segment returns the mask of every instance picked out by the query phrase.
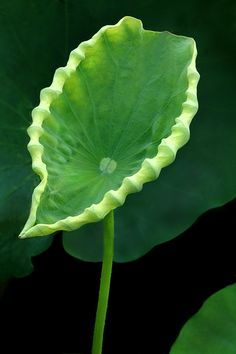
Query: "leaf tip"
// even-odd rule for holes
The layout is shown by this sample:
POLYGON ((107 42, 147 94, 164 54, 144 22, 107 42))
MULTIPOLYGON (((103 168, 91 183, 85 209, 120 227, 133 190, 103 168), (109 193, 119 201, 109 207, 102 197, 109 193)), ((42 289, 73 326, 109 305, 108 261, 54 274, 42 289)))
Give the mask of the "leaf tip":
POLYGON ((26 238, 26 234, 23 232, 21 232, 18 236, 19 239, 23 239, 26 238))

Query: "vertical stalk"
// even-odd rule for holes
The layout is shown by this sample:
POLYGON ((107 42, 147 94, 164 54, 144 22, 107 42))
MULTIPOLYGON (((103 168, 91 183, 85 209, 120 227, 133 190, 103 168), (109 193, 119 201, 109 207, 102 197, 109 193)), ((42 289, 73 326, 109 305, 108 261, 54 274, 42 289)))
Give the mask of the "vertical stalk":
POLYGON ((93 340, 92 350, 92 354, 102 354, 102 350, 103 338, 106 316, 108 304, 112 266, 114 250, 114 212, 112 211, 104 218, 103 245, 103 259, 101 276, 98 302, 96 316, 94 331, 93 340))

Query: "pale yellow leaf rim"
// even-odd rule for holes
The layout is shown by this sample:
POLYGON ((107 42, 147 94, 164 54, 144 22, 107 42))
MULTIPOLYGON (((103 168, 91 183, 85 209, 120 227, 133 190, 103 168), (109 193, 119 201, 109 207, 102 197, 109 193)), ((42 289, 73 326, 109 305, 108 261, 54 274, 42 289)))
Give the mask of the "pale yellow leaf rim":
POLYGON ((79 228, 85 224, 96 222, 102 219, 112 210, 124 204, 127 195, 142 190, 143 184, 157 179, 162 169, 174 161, 177 151, 190 139, 189 127, 192 120, 198 109, 197 94, 197 85, 199 77, 195 64, 197 53, 195 42, 192 38, 193 48, 193 52, 192 59, 187 69, 188 87, 186 91, 186 99, 182 106, 182 112, 176 119, 169 136, 163 139, 158 147, 158 154, 153 158, 146 158, 143 162, 139 171, 131 176, 125 177, 119 189, 107 191, 104 196, 101 202, 94 204, 87 208, 80 214, 76 216, 70 216, 51 224, 35 224, 37 210, 41 196, 46 186, 48 174, 46 166, 42 159, 43 149, 39 139, 43 132, 42 124, 48 115, 51 102, 59 95, 61 94, 65 81, 70 73, 75 71, 77 67, 85 58, 85 51, 86 47, 93 45, 97 40, 107 29, 120 26, 124 22, 139 26, 139 30, 143 31, 143 26, 141 21, 131 17, 126 16, 120 20, 117 24, 102 27, 90 40, 81 43, 76 49, 71 52, 67 65, 56 70, 51 86, 42 90, 40 96, 40 104, 32 112, 32 123, 28 130, 30 141, 28 145, 28 149, 32 158, 32 167, 36 174, 40 176, 41 180, 40 184, 35 188, 32 197, 32 203, 29 217, 22 231, 19 236, 21 238, 48 235, 60 230, 71 231, 79 228))

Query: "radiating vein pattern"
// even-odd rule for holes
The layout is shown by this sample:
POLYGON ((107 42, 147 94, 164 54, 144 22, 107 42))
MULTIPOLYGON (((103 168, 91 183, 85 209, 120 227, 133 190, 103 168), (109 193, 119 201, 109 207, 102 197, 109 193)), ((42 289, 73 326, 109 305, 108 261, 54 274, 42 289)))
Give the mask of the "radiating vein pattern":
POLYGON ((70 73, 64 84, 62 91, 50 104, 50 113, 43 123, 44 132, 39 141, 44 146, 43 160, 47 167, 48 177, 46 188, 41 197, 41 201, 37 211, 37 222, 52 223, 69 216, 77 215, 92 204, 100 202, 107 191, 119 188, 124 178, 137 172, 145 158, 155 156, 161 139, 169 135, 175 120, 181 112, 187 86, 187 72, 193 48, 191 40, 178 37, 166 32, 160 33, 149 31, 143 31, 138 21, 135 25, 127 23, 116 27, 107 28, 96 41, 93 45, 84 45, 85 58, 81 61, 74 72, 70 73), (101 162, 109 159, 114 162, 116 168, 110 173, 102 173, 101 168, 101 162))

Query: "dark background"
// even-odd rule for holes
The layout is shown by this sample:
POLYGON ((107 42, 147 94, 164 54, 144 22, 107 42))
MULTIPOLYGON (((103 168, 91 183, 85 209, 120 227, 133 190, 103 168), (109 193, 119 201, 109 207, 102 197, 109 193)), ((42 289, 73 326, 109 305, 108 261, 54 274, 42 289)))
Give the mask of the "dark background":
MULTIPOLYGON (((236 200, 222 207, 209 211, 200 217, 191 228, 175 239, 155 248, 139 260, 124 264, 114 264, 103 354, 152 354, 167 354, 181 328, 188 318, 194 314, 209 296, 226 285, 235 282, 236 269, 234 240, 236 225, 236 200)), ((39 256, 32 258, 35 269, 31 275, 21 279, 13 279, 8 285, 0 301, 0 353, 22 352, 27 353, 77 353, 90 354, 98 293, 101 264, 81 262, 66 254, 61 245, 61 234, 55 237, 52 247, 39 256)), ((99 28, 106 23, 114 23, 124 15, 132 15, 143 19, 145 27, 171 31, 194 36, 199 46, 199 70, 202 75, 200 85, 211 88, 212 83, 206 81, 207 73, 205 62, 209 51, 224 52, 227 58, 227 65, 235 67, 235 49, 236 14, 234 2, 229 0, 211 1, 155 1, 151 0, 134 2, 122 0, 118 2, 113 1, 97 0, 91 7, 87 1, 81 1, 81 9, 86 12, 85 22, 89 28, 89 21, 99 28), (204 37, 213 44, 211 50, 204 42, 204 37)), ((203 101, 209 99, 199 91, 200 108, 203 101)))
MULTIPOLYGON (((236 269, 234 240, 236 223, 235 219, 236 199, 223 207, 212 210, 201 216, 191 228, 174 240, 155 248, 145 256, 136 261, 123 264, 114 264, 108 313, 104 343, 104 354, 119 353, 141 354, 146 353, 167 354, 179 331, 188 318, 196 312, 207 297, 228 284, 235 282, 236 269)), ((97 263, 87 263, 77 260, 66 254, 61 245, 60 235, 57 235, 51 248, 43 254, 33 259, 35 270, 33 274, 25 278, 12 280, 1 301, 1 349, 1 353, 15 352, 14 346, 17 345, 17 352, 38 353, 77 353, 90 354, 94 319, 95 315, 101 265, 97 263)))

